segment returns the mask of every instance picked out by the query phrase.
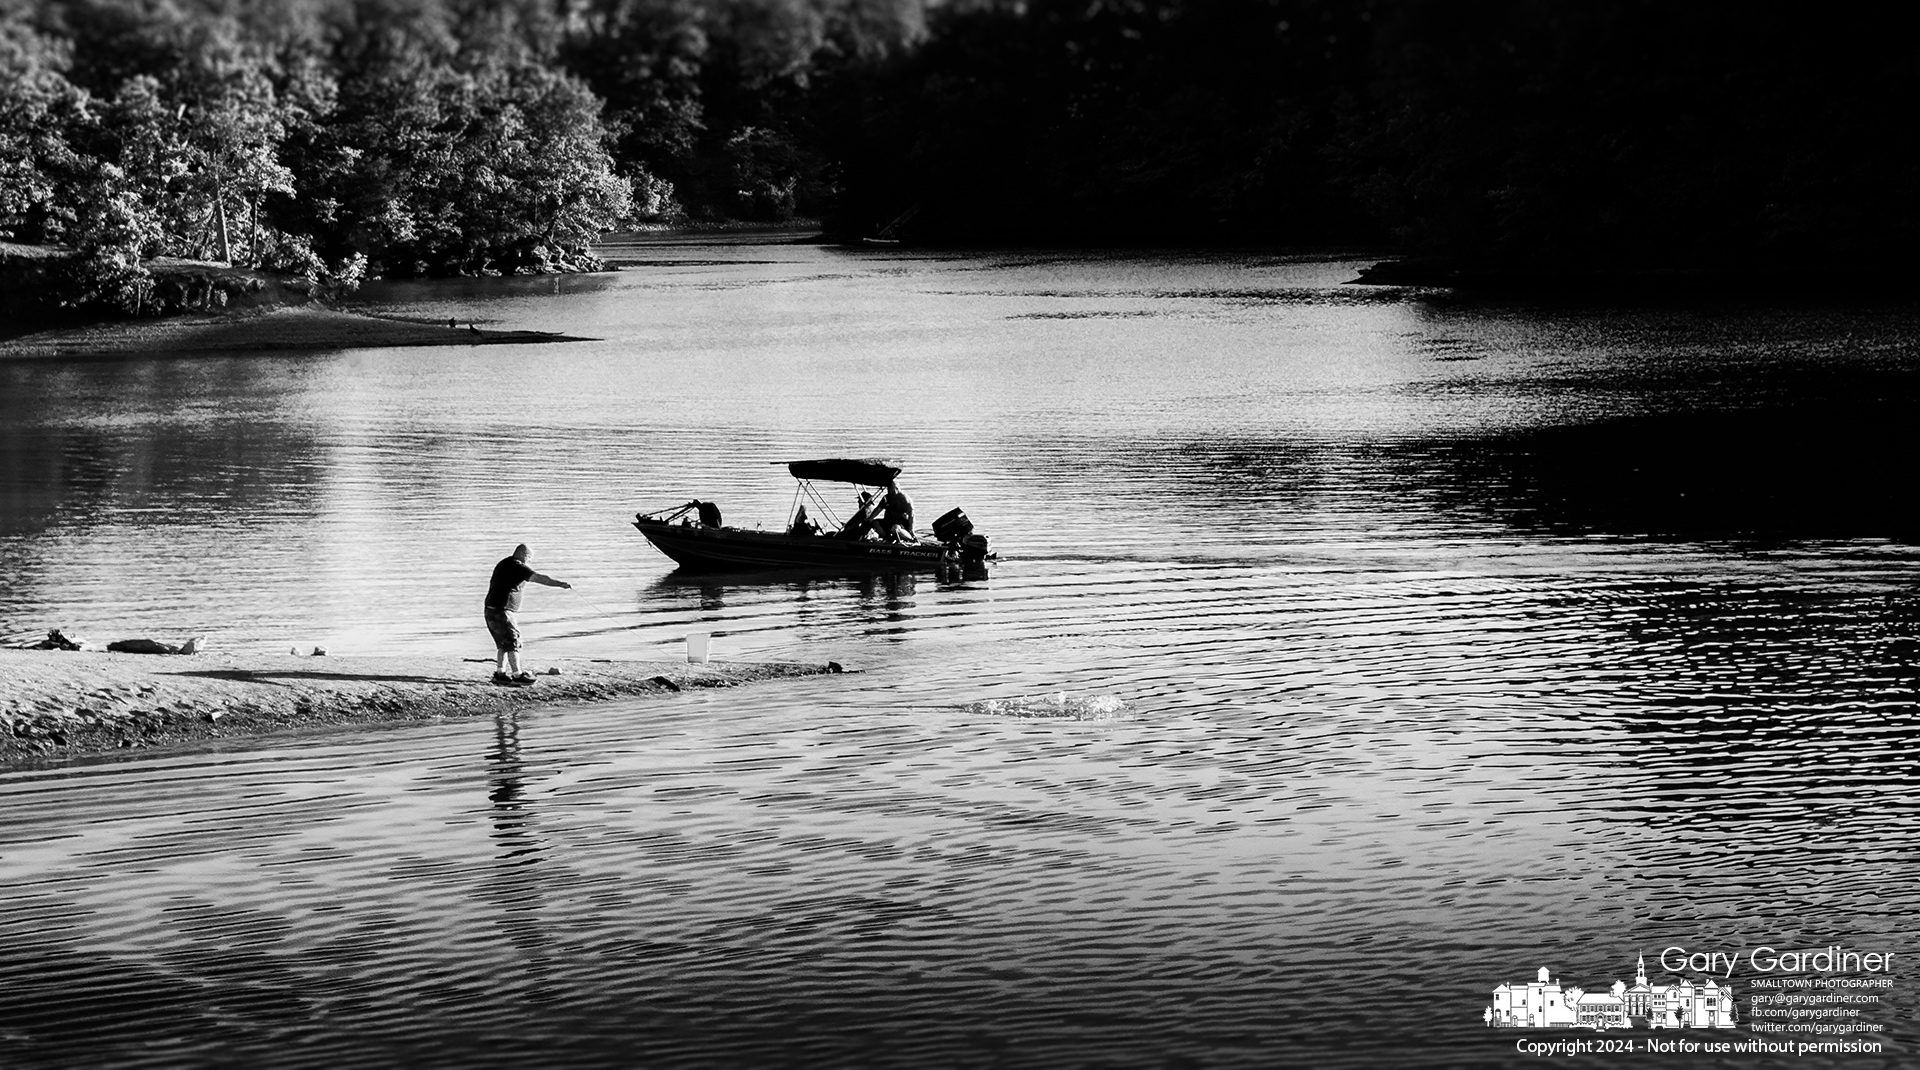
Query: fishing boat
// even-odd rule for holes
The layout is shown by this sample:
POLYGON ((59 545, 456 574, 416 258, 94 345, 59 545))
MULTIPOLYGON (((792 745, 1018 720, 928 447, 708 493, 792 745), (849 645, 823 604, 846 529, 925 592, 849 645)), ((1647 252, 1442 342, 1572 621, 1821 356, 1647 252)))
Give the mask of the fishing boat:
POLYGON ((962 510, 956 508, 941 516, 926 533, 897 528, 888 532, 882 509, 902 469, 886 460, 828 458, 783 462, 798 485, 786 529, 778 532, 723 526, 720 511, 712 503, 695 500, 682 505, 636 514, 633 525, 660 551, 685 570, 706 572, 796 568, 850 571, 880 571, 964 569, 974 573, 992 559, 986 536, 977 534, 962 510), (864 494, 848 521, 839 522, 815 482, 849 484, 878 490, 864 494), (809 504, 818 512, 809 516, 809 504))

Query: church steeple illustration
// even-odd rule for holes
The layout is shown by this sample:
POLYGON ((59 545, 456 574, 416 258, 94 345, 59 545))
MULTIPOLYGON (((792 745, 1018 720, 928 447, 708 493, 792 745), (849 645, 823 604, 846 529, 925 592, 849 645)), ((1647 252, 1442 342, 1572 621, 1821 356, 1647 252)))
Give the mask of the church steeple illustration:
POLYGON ((1672 984, 1649 985, 1643 952, 1636 961, 1635 984, 1630 988, 1616 979, 1606 993, 1587 991, 1552 978, 1549 968, 1541 967, 1532 983, 1499 985, 1493 992, 1493 1004, 1483 1009, 1482 1020, 1492 1028, 1627 1028, 1636 1025, 1647 1028, 1735 1028, 1734 989, 1707 977, 1698 982, 1684 979, 1672 984))

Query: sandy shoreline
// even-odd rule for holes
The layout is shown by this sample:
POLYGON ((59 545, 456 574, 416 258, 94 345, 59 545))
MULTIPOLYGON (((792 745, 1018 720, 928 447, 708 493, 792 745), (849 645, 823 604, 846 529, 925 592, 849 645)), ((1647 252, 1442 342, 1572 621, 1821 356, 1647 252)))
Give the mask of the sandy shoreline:
POLYGON ((560 675, 542 675, 531 688, 502 687, 491 683, 492 664, 449 656, 314 657, 209 653, 177 656, 50 650, 0 650, 0 769, 143 748, 190 748, 203 742, 334 726, 478 718, 506 711, 562 706, 835 672, 838 666, 777 663, 692 665, 675 662, 545 659, 527 664, 537 672, 558 667, 560 675))
POLYGON ((542 343, 584 340, 567 335, 534 331, 498 330, 346 312, 310 305, 241 310, 213 315, 182 315, 163 318, 119 321, 40 331, 0 340, 0 359, 63 358, 173 354, 266 352, 427 346, 542 343))

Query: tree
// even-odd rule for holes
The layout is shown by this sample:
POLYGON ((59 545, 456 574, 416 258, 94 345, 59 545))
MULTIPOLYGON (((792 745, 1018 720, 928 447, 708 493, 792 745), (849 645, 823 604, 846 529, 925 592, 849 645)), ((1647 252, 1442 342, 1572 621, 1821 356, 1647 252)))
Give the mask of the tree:
POLYGON ((70 239, 69 229, 76 219, 76 201, 91 164, 74 142, 83 138, 94 122, 89 94, 74 85, 64 76, 71 52, 60 41, 46 37, 25 24, 17 11, 0 10, 0 237, 32 242, 62 242, 70 239))
POLYGON ((193 61, 181 70, 177 83, 191 156, 187 204, 208 207, 207 217, 220 261, 234 261, 233 221, 245 216, 248 236, 244 259, 251 263, 258 253, 262 203, 269 194, 292 193, 292 173, 279 159, 279 149, 287 134, 287 114, 268 75, 263 54, 234 40, 231 25, 201 28, 193 61))
POLYGON ((471 108, 459 153, 469 162, 461 171, 460 203, 466 207, 457 223, 474 257, 496 259, 506 266, 543 266, 585 256, 588 244, 631 212, 632 185, 615 174, 613 160, 606 150, 607 133, 598 121, 600 104, 583 85, 566 75, 537 66, 490 64, 472 76, 471 108))
POLYGON ((313 137, 301 136, 300 149, 334 162, 331 173, 312 183, 303 175, 302 198, 340 206, 323 244, 335 255, 360 251, 383 273, 408 274, 536 269, 581 261, 589 243, 632 211, 635 180, 642 182, 656 203, 664 191, 643 170, 617 174, 599 101, 579 80, 540 63, 531 49, 507 40, 491 50, 471 41, 464 46, 405 22, 353 28, 345 35, 336 105, 313 137))
POLYGON ((656 171, 689 158, 704 126, 700 79, 710 43, 697 6, 689 0, 575 0, 559 54, 567 69, 580 78, 607 103, 609 123, 618 135, 620 159, 656 171))

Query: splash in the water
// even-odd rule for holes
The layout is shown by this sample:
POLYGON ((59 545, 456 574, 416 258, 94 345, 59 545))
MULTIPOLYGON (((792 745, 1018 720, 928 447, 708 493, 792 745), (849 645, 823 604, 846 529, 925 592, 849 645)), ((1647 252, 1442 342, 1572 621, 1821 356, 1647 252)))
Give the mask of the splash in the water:
POLYGON ((968 704, 964 707, 968 712, 990 716, 1044 719, 1109 720, 1125 718, 1131 708, 1122 700, 1110 695, 1079 696, 1057 691, 1048 695, 985 700, 968 704))

